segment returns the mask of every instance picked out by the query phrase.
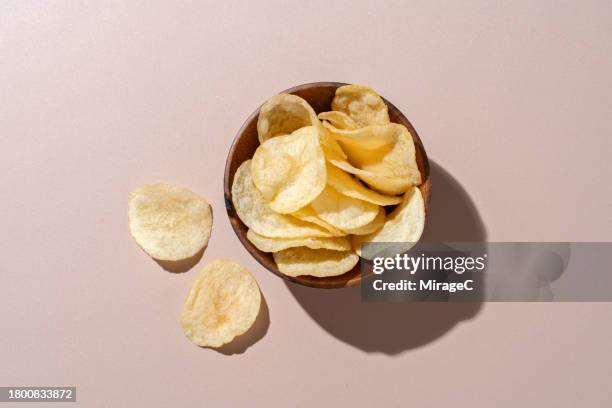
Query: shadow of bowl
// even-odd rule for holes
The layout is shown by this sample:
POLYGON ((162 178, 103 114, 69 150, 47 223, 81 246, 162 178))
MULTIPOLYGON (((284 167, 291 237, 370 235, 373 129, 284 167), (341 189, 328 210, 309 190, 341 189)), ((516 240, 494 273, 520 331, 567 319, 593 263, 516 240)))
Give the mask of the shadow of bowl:
MULTIPOLYGON (((334 337, 366 352, 378 352, 393 355, 427 344, 441 337, 455 326, 458 322, 472 318, 477 315, 483 305, 481 301, 466 303, 362 303, 360 288, 347 288, 331 291, 322 291, 287 283, 289 290, 304 309, 318 324, 334 337)), ((485 227, 470 197, 457 181, 440 166, 430 161, 432 181, 435 185, 435 192, 431 199, 428 220, 422 241, 431 242, 473 241, 478 242, 486 242, 486 232, 485 227)))

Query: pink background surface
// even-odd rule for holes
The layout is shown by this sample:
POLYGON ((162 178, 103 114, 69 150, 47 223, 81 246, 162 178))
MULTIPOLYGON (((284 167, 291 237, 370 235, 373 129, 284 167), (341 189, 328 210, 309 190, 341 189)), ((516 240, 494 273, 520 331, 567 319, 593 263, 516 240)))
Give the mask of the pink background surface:
POLYGON ((493 240, 609 241, 612 237, 612 134, 612 7, 610 1, 394 2, 283 2, 18 1, 0 3, 0 250, 0 385, 77 385, 80 406, 202 406, 271 405, 286 406, 359 405, 434 406, 611 406, 611 304, 522 304, 361 306, 355 292, 323 292, 290 286, 255 263, 234 235, 224 209, 222 183, 224 164, 233 135, 256 106, 281 89, 311 81, 339 81, 371 85, 401 109, 416 127, 437 170, 433 180, 435 234, 461 238, 473 234, 493 240), (182 334, 177 316, 198 267, 217 257, 232 257, 245 265, 256 275, 269 308, 269 326, 261 320, 253 336, 261 338, 242 353, 229 355, 193 346, 182 334), (209 198, 215 214, 212 240, 199 265, 185 274, 168 273, 139 249, 127 232, 127 196, 137 185, 159 181, 187 186, 209 198))

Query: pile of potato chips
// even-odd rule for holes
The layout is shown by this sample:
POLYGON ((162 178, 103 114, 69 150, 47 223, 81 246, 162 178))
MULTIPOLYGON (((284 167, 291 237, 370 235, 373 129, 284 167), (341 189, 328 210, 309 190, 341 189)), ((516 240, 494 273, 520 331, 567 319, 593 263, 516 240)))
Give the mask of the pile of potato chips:
POLYGON ((361 244, 365 242, 392 242, 415 243, 420 237, 424 228, 425 212, 423 198, 418 187, 422 182, 415 155, 415 147, 411 134, 405 126, 390 122, 387 107, 382 98, 372 89, 364 86, 349 85, 338 88, 331 105, 332 111, 316 114, 307 101, 295 95, 281 94, 274 96, 261 107, 257 127, 260 144, 251 160, 243 162, 235 174, 232 189, 233 204, 239 217, 249 229, 247 237, 260 251, 272 252, 279 271, 290 276, 310 275, 320 277, 340 275, 353 269, 361 254, 361 244))

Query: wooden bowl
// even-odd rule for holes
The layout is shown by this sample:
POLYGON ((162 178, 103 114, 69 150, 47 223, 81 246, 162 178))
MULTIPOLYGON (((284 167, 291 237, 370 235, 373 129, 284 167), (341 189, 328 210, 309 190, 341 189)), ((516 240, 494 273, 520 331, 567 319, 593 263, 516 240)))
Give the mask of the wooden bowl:
MULTIPOLYGON (((244 161, 251 159, 259 144, 257 132, 257 124, 259 109, 258 107, 248 118, 238 132, 230 149, 226 164, 224 178, 224 189, 226 209, 232 226, 240 241, 253 257, 264 267, 275 274, 285 279, 307 286, 319 288, 337 288, 357 285, 362 280, 359 262, 354 269, 342 275, 322 278, 307 276, 290 277, 279 272, 271 254, 259 251, 246 237, 248 228, 242 222, 237 215, 232 201, 231 188, 236 170, 244 161)), ((298 95, 310 103, 314 110, 318 113, 330 110, 331 103, 337 88, 347 84, 334 82, 317 82, 296 86, 282 92, 298 95)), ((419 170, 421 171, 423 182, 419 188, 424 198, 426 211, 428 206, 430 191, 430 175, 429 164, 424 147, 416 131, 407 118, 391 103, 385 99, 391 121, 405 125, 412 135, 416 149, 416 158, 419 170)))

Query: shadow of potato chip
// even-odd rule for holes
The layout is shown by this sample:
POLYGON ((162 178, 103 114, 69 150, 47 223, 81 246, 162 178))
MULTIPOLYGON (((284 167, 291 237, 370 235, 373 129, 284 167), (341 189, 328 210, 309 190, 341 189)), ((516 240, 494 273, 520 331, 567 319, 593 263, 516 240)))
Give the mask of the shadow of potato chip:
MULTIPOLYGON (((331 335, 344 342, 369 353, 375 352, 394 355, 429 344, 440 338, 453 329, 460 322, 472 319, 481 311, 482 303, 480 299, 473 302, 459 303, 433 303, 429 302, 399 303, 362 303, 360 287, 328 290, 315 289, 287 282, 288 289, 309 316, 331 335)), ((437 163, 430 161, 433 189, 428 218, 422 240, 424 242, 486 242, 487 234, 485 225, 473 201, 461 184, 448 172, 437 163)))
POLYGON ((199 262, 203 255, 207 247, 207 245, 197 253, 191 257, 182 260, 174 261, 160 260, 153 258, 155 262, 159 265, 165 270, 169 272, 176 273, 183 273, 190 270, 192 268, 199 262))
POLYGON ((223 354, 227 355, 242 354, 251 346, 264 337, 267 332, 270 325, 269 309, 265 298, 262 293, 261 298, 260 309, 257 317, 252 327, 245 333, 237 337, 232 341, 215 350, 223 354))

